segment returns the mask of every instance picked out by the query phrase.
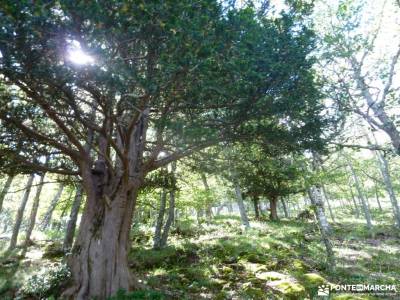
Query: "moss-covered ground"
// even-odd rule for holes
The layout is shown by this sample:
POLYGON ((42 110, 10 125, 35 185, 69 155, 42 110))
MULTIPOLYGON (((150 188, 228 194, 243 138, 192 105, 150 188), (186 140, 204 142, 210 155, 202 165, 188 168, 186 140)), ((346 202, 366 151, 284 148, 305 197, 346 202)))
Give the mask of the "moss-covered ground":
MULTIPOLYGON (((135 226, 132 231, 132 248, 129 255, 130 267, 143 284, 153 292, 140 292, 129 296, 122 294, 113 299, 276 299, 329 299, 317 296, 318 286, 329 283, 338 284, 400 284, 400 238, 398 230, 392 227, 390 216, 377 211, 373 212, 375 220, 380 220, 379 225, 375 225, 373 232, 368 232, 362 220, 346 214, 338 215, 338 222, 333 227, 333 242, 337 264, 335 268, 327 264, 324 248, 316 224, 311 220, 251 221, 252 226, 248 231, 241 227, 239 218, 235 216, 217 216, 210 223, 204 222, 199 224, 194 220, 182 220, 176 224, 171 234, 168 247, 160 250, 152 250, 152 227, 135 226)), ((0 261, 0 299, 14 299, 30 277, 36 274, 44 267, 52 269, 52 264, 60 262, 62 258, 57 251, 57 244, 46 242, 38 242, 29 249, 25 258, 20 258, 20 252, 8 253, 3 252, 0 261)), ((400 299, 400 292, 396 295, 381 295, 331 294, 330 299, 400 299)), ((52 291, 41 294, 31 294, 30 299, 47 299, 56 298, 59 288, 56 281, 52 291)), ((40 279, 36 284, 40 287, 40 279)))

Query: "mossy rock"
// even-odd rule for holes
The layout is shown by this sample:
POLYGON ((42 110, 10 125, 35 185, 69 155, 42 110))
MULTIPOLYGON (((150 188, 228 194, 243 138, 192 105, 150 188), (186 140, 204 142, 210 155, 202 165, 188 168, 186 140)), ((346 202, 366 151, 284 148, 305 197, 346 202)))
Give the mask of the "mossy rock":
POLYGON ((269 281, 273 281, 280 280, 287 278, 287 275, 280 273, 272 271, 268 272, 259 272, 255 274, 256 278, 263 280, 269 281))
POLYGON ((205 281, 204 287, 205 285, 208 289, 216 291, 222 290, 223 286, 227 283, 227 281, 219 278, 212 278, 207 281, 205 281))
POLYGON ((238 261, 237 257, 231 256, 230 257, 226 257, 221 261, 224 263, 228 264, 237 263, 238 261))
POLYGON ((62 257, 65 255, 65 251, 62 248, 62 247, 61 243, 57 242, 55 242, 50 244, 46 247, 42 256, 43 258, 47 258, 49 259, 62 257))
POLYGON ((312 286, 318 286, 326 283, 326 280, 320 275, 316 273, 307 273, 303 275, 302 278, 303 283, 312 286))
POLYGON ((305 290, 304 286, 293 280, 289 279, 284 279, 277 281, 273 281, 267 284, 268 287, 282 295, 286 299, 294 300, 301 299, 305 298, 306 294, 306 290, 305 290))
POLYGON ((262 289, 253 287, 248 287, 244 289, 243 290, 241 293, 244 297, 245 295, 245 299, 255 299, 260 300, 267 299, 265 293, 262 289))
POLYGON ((252 276, 248 277, 247 276, 247 280, 250 282, 254 285, 261 285, 265 284, 265 280, 260 279, 252 276))
POLYGON ((309 293, 311 297, 315 296, 318 290, 318 287, 327 283, 327 282, 323 277, 316 273, 306 273, 299 278, 301 282, 306 289, 309 293))
POLYGON ((224 266, 221 268, 222 274, 227 275, 233 273, 234 269, 233 271, 233 268, 226 266, 224 266))
POLYGON ((229 267, 233 269, 235 271, 243 271, 245 270, 245 266, 243 264, 239 263, 233 263, 235 264, 230 264, 229 267))
POLYGON ((212 299, 217 300, 224 300, 229 299, 229 296, 227 292, 225 291, 221 291, 217 294, 213 296, 215 297, 212 299))
POLYGON ((310 270, 310 267, 302 261, 298 259, 294 259, 292 262, 291 267, 292 265, 292 269, 296 271, 307 272, 310 270))
POLYGON ((246 271, 254 273, 262 271, 268 271, 267 267, 266 266, 262 264, 249 262, 243 259, 242 258, 239 262, 244 268, 246 271))
POLYGON ((266 259, 262 256, 258 254, 254 253, 250 253, 246 255, 243 258, 247 260, 248 262, 253 263, 264 263, 266 259))
POLYGON ((222 288, 222 291, 228 291, 232 289, 231 284, 232 283, 227 282, 229 283, 224 284, 222 288))

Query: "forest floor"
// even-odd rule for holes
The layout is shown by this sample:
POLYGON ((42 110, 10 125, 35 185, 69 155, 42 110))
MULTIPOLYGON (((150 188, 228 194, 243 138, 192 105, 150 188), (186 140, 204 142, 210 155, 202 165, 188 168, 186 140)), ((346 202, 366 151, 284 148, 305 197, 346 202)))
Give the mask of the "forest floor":
MULTIPOLYGON (((141 280, 152 292, 132 294, 132 297, 113 297, 113 299, 271 299, 328 299, 317 295, 318 286, 325 284, 380 284, 397 285, 398 293, 394 295, 369 295, 336 293, 330 295, 330 299, 400 299, 400 233, 388 224, 391 220, 390 215, 374 211, 372 216, 382 225, 376 225, 372 233, 368 233, 362 220, 346 214, 337 215, 338 222, 334 225, 333 241, 337 264, 334 269, 327 265, 324 248, 317 228, 313 221, 295 220, 283 220, 275 222, 253 220, 251 229, 245 230, 241 227, 239 218, 235 216, 219 216, 209 223, 205 222, 198 224, 194 221, 183 221, 172 231, 169 246, 161 250, 151 250, 153 232, 152 228, 144 225, 136 226, 132 232, 133 246, 130 255, 131 268, 141 280)), ((16 253, 5 255, 0 259, 0 299, 24 299, 24 293, 34 296, 26 299, 50 299, 50 293, 60 291, 59 283, 68 275, 59 263, 61 259, 55 244, 48 241, 41 241, 32 246, 23 259, 16 253)), ((57 240, 57 235, 53 235, 53 239, 57 240)))

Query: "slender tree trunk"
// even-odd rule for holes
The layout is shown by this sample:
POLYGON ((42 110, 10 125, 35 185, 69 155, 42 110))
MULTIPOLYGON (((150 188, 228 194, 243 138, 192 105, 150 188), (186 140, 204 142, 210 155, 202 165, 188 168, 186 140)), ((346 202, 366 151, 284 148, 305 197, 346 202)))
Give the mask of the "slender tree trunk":
POLYGON ((283 210, 285 217, 285 218, 289 218, 289 214, 287 205, 286 204, 285 200, 282 196, 281 199, 281 201, 283 210))
MULTIPOLYGON (((206 203, 206 209, 205 209, 207 220, 210 221, 212 217, 212 207, 211 203, 206 203)), ((207 179, 204 173, 201 173, 201 178, 205 189, 209 194, 210 190, 209 186, 207 180, 207 179)), ((210 200, 209 198, 208 200, 210 200)))
MULTIPOLYGON (((60 231, 62 229, 63 221, 64 218, 67 213, 67 208, 69 207, 65 206, 64 207, 61 212, 59 221, 55 224, 54 229, 55 227, 56 231, 60 231)), ((68 199, 70 200, 72 195, 72 193, 71 193, 68 199)))
POLYGON ((254 196, 252 199, 253 205, 254 207, 255 217, 257 220, 260 219, 259 205, 259 201, 258 197, 254 196))
POLYGON ((69 218, 67 225, 67 228, 63 244, 63 249, 67 251, 68 250, 72 247, 76 226, 78 215, 82 200, 83 192, 81 183, 77 185, 76 191, 69 218))
POLYGON ((325 215, 323 203, 322 198, 321 188, 314 186, 307 190, 311 201, 313 205, 314 211, 320 228, 321 234, 322 239, 326 249, 327 254, 327 258, 329 265, 329 267, 334 268, 335 266, 335 259, 332 244, 330 238, 331 232, 331 228, 329 224, 325 215))
POLYGON ((28 227, 26 231, 24 246, 25 250, 28 247, 31 242, 30 238, 36 222, 36 218, 39 206, 41 191, 42 191, 45 174, 43 174, 45 173, 41 174, 39 183, 37 187, 35 197, 33 201, 28 227))
POLYGON ((277 212, 277 202, 278 204, 277 198, 276 196, 272 196, 269 198, 270 204, 270 219, 274 221, 279 220, 279 218, 277 212))
POLYGON ((396 225, 400 228, 400 210, 399 206, 393 187, 392 180, 390 174, 388 162, 386 158, 379 152, 376 152, 378 159, 379 164, 383 180, 392 205, 394 218, 395 220, 396 225))
MULTIPOLYGON (((174 216, 173 221, 173 225, 176 226, 181 215, 179 209, 175 208, 174 216)), ((175 206, 175 203, 174 204, 175 206)))
POLYGON ((362 191, 360 182, 358 177, 350 160, 346 157, 350 170, 351 171, 358 195, 361 202, 364 213, 364 217, 365 217, 368 230, 372 230, 372 222, 370 213, 369 208, 362 191))
POLYGON ((202 223, 201 222, 201 220, 203 213, 202 215, 202 210, 200 209, 196 209, 195 214, 196 212, 196 219, 198 224, 202 223))
POLYGON ((62 194, 64 187, 64 183, 59 184, 59 188, 56 194, 52 200, 50 205, 46 212, 41 225, 42 229, 46 229, 49 225, 52 218, 52 215, 55 208, 62 194))
POLYGON ((379 197, 377 182, 374 183, 375 193, 376 199, 378 206, 379 210, 382 212, 382 208, 379 197))
POLYGON ((165 247, 167 243, 170 228, 174 220, 175 204, 175 191, 171 191, 169 197, 170 195, 169 200, 168 217, 166 222, 164 226, 163 232, 161 238, 160 245, 161 247, 165 247))
POLYGON ((331 208, 329 197, 324 185, 322 185, 322 187, 323 195, 326 201, 329 211, 332 222, 335 222, 334 213, 333 215, 332 206, 331 208))
POLYGON ((166 201, 167 193, 165 189, 163 189, 161 193, 160 201, 160 205, 158 214, 156 224, 153 242, 153 249, 157 249, 161 248, 161 241, 162 227, 164 222, 164 218, 166 206, 166 201))
POLYGON ((356 216, 358 218, 360 214, 359 208, 357 204, 357 202, 354 195, 353 190, 351 185, 349 183, 349 187, 351 195, 355 210, 356 216))
POLYGON ((9 250, 13 250, 16 246, 19 232, 23 217, 24 212, 27 202, 28 201, 34 178, 34 174, 31 174, 27 182, 24 194, 18 210, 16 216, 15 222, 14 224, 12 236, 10 241, 9 250))
POLYGON ((233 213, 233 209, 232 202, 228 202, 227 206, 228 210, 229 213, 233 213))
POLYGON ((14 178, 14 175, 9 175, 2 190, 0 194, 0 214, 2 211, 3 203, 6 196, 8 192, 14 178))
POLYGON ((236 198, 240 214, 242 223, 247 229, 248 227, 249 229, 250 225, 245 208, 241 191, 240 187, 238 183, 237 184, 236 182, 235 187, 236 198))

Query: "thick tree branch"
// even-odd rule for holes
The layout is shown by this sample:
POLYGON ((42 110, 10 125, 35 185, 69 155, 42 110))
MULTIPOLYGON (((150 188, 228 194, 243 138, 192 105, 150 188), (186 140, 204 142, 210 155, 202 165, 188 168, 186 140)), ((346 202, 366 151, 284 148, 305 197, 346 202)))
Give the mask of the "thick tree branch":
POLYGON ((79 158, 79 152, 76 151, 61 143, 56 141, 41 133, 26 126, 14 118, 8 116, 3 113, 0 114, 0 119, 4 120, 5 122, 10 123, 14 125, 18 128, 27 136, 46 143, 58 149, 64 153, 64 154, 68 155, 76 160, 79 158))
POLYGON ((366 145, 348 144, 344 144, 340 143, 330 142, 330 144, 346 148, 361 149, 367 149, 373 151, 379 150, 380 151, 389 152, 393 152, 393 150, 388 148, 384 148, 377 145, 366 145))
MULTIPOLYGON (((69 169, 65 169, 55 168, 38 163, 32 162, 27 159, 29 158, 27 158, 15 153, 8 153, 14 156, 12 157, 15 162, 19 163, 18 166, 22 167, 26 167, 31 169, 35 171, 49 172, 52 173, 64 175, 80 175, 80 171, 74 171, 69 169)), ((11 165, 7 165, 8 168, 11 165)))
POLYGON ((393 78, 395 74, 395 67, 399 59, 400 55, 400 45, 399 43, 398 49, 396 53, 393 57, 389 68, 389 76, 387 80, 387 82, 384 88, 381 99, 381 103, 384 103, 386 99, 386 97, 389 92, 393 82, 393 78))

